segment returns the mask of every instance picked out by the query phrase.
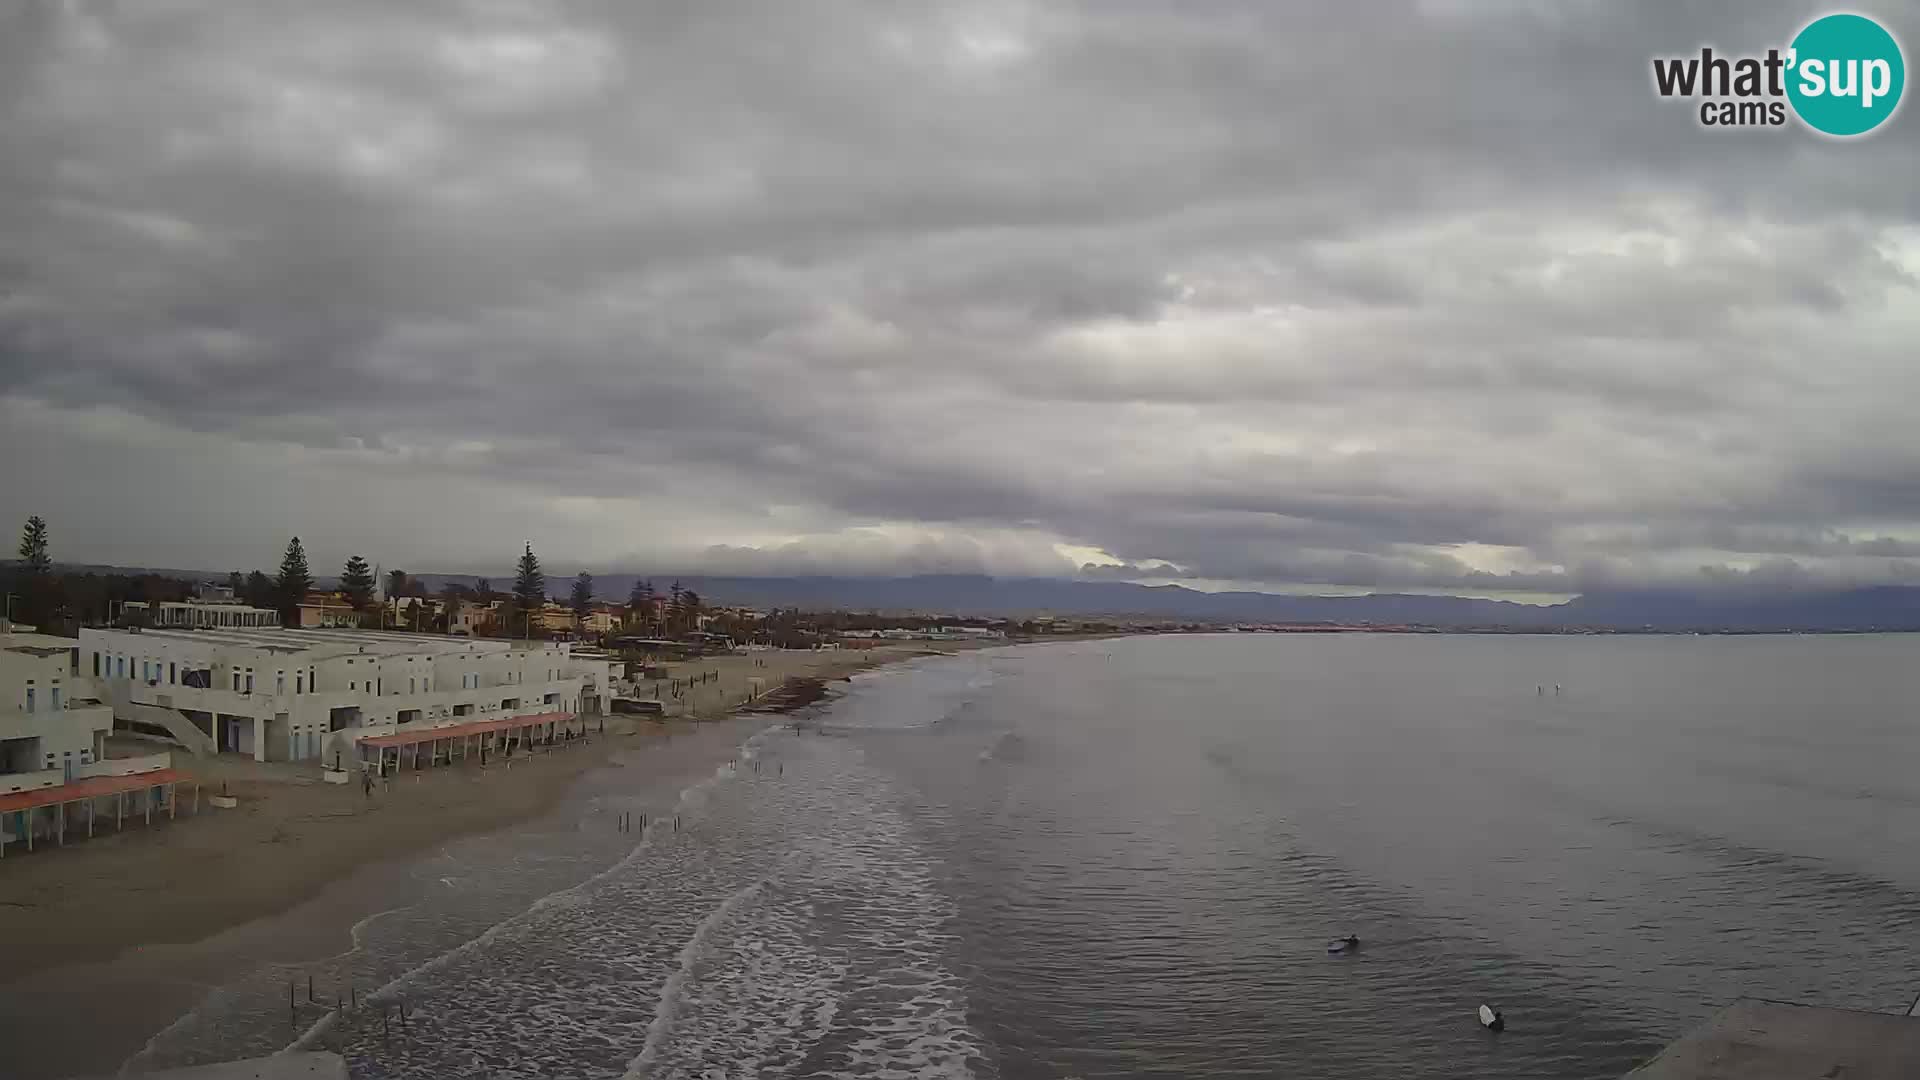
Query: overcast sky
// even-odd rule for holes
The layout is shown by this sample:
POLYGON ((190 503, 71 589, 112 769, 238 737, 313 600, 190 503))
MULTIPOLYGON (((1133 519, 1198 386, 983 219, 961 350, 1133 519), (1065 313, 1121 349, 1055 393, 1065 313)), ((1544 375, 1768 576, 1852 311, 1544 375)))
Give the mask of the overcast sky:
MULTIPOLYGON (((1772 580, 1920 582, 1920 120, 1911 106, 1869 139, 1832 142, 1794 128, 1712 133, 1649 88, 1652 55, 1782 45, 1820 6, 1753 2, 1445 0, 1390 2, 644 3, 0 1, 0 507, 50 519, 58 559, 269 571, 297 532, 324 573, 356 550, 392 569, 500 571, 529 540, 550 566, 604 571, 1078 574, 1261 587, 1562 594, 1602 585, 1772 580)), ((1916 48, 1920 3, 1866 8, 1916 48)))

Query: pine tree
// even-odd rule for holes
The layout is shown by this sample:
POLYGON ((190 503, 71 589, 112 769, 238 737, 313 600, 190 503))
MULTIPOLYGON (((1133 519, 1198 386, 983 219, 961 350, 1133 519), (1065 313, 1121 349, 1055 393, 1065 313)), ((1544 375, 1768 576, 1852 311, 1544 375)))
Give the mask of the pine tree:
POLYGON ((460 587, 450 581, 443 587, 442 594, 446 632, 450 634, 462 607, 462 595, 460 587))
POLYGON ((350 602, 356 610, 364 611, 370 603, 375 584, 371 566, 358 554, 350 557, 344 565, 341 580, 342 590, 347 593, 350 602))
POLYGON ((583 623, 590 611, 594 596, 594 583, 591 574, 582 570, 573 582, 570 598, 572 611, 578 623, 583 623))
POLYGON ((480 576, 476 581, 474 589, 477 598, 483 607, 490 604, 496 598, 489 579, 480 576))
POLYGON ((671 586, 664 616, 664 627, 669 637, 679 634, 684 614, 684 594, 680 584, 676 580, 671 586))
POLYGON ((403 570, 398 569, 387 572, 387 595, 391 598, 397 598, 405 593, 408 587, 409 578, 403 570))
POLYGON ((236 570, 229 573, 227 580, 227 587, 234 595, 237 599, 244 586, 244 579, 240 572, 236 570))
POLYGON ((47 525, 42 517, 33 514, 23 526, 18 552, 22 562, 20 588, 22 603, 18 613, 30 624, 40 625, 52 611, 54 586, 49 550, 47 525))
POLYGON ((538 560, 532 551, 529 541, 517 563, 514 591, 517 613, 524 616, 542 607, 546 600, 545 579, 538 560))
POLYGON ((689 589, 682 592, 682 617, 684 621, 686 630, 689 632, 700 629, 700 618, 702 611, 702 600, 695 591, 689 589))
POLYGON ((300 539, 296 536, 287 545, 275 584, 275 591, 284 625, 296 625, 299 605, 314 585, 306 556, 300 539))
POLYGON ((261 571, 255 569, 247 575, 242 590, 242 600, 250 606, 264 608, 274 606, 276 594, 274 582, 261 571))
POLYGON ((48 530, 43 518, 35 514, 29 518, 23 527, 18 552, 28 574, 37 576, 50 575, 51 567, 48 543, 48 530))
POLYGON ((631 589, 628 603, 629 619, 630 625, 642 627, 650 626, 652 618, 654 593, 650 581, 643 579, 636 579, 631 589))

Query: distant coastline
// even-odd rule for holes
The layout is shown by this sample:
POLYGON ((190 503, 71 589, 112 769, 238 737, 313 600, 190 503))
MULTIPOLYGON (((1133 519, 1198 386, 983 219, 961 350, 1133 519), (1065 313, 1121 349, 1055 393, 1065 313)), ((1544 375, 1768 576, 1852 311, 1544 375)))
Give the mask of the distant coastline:
MULTIPOLYGON (((1045 618, 1094 623, 1104 631, 1149 632, 1188 628, 1310 627, 1335 630, 1370 629, 1386 632, 1516 633, 1871 633, 1920 631, 1920 586, 1823 587, 1613 588, 1588 591, 1561 603, 1548 605, 1472 596, 1375 592, 1357 595, 1302 595, 1259 592, 1208 592, 1177 585, 1053 578, 999 578, 977 574, 930 574, 900 577, 739 577, 678 575, 679 582, 714 603, 752 607, 883 614, 1019 620, 1045 618)), ((206 571, 65 563, 55 568, 70 573, 153 574, 187 580, 219 580, 225 575, 206 571)), ((604 573, 593 577, 600 596, 624 597, 640 574, 604 573)), ((421 572, 411 577, 429 589, 473 581, 471 576, 421 572)), ((670 580, 676 575, 653 573, 652 580, 670 580)), ((0 575, 14 564, 0 560, 0 575)))

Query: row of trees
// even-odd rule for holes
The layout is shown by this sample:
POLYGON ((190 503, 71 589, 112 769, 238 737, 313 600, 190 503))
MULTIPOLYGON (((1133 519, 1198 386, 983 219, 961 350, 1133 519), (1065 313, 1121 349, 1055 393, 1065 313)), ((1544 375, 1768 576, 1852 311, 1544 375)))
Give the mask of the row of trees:
MULTIPOLYGON (((123 602, 185 600, 193 591, 192 583, 155 575, 54 573, 48 524, 36 514, 23 525, 19 547, 20 562, 12 568, 8 585, 10 616, 17 621, 45 626, 111 621, 123 602)), ((283 625, 298 626, 299 607, 316 584, 302 541, 296 536, 287 541, 277 573, 231 571, 226 583, 241 603, 279 611, 283 625)), ((705 605, 697 593, 675 582, 661 604, 650 581, 636 580, 627 600, 626 631, 677 637, 699 628, 705 605)), ((489 631, 504 636, 539 635, 535 615, 548 602, 546 576, 529 542, 517 561, 506 621, 496 620, 489 631)), ((429 621, 421 604, 411 605, 411 629, 448 631, 466 604, 490 608, 498 598, 488 578, 475 578, 472 587, 450 581, 439 591, 443 611, 429 621)), ((355 553, 343 563, 339 588, 356 611, 372 612, 377 578, 365 557, 355 553)), ((593 575, 583 570, 572 580, 568 606, 581 624, 590 616, 596 599, 593 575)), ((385 595, 427 598, 426 584, 397 569, 385 574, 385 595)))
POLYGON ((158 574, 81 571, 55 571, 51 555, 50 528, 44 519, 35 514, 23 526, 17 551, 20 558, 0 573, 6 595, 6 614, 11 620, 36 627, 48 633, 73 635, 81 623, 106 623, 128 602, 156 603, 186 599, 192 592, 192 583, 158 574))

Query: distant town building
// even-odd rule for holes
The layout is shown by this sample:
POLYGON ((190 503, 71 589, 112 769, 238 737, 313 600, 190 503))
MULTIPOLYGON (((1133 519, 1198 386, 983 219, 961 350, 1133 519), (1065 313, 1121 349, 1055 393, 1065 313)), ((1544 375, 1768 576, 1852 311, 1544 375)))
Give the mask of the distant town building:
POLYGON ((194 599, 183 602, 127 602, 122 609, 123 621, 151 627, 197 629, 230 628, 276 628, 281 625, 279 612, 237 603, 194 599))
POLYGON ((474 601, 463 601, 457 611, 452 615, 448 629, 449 634, 464 636, 480 636, 492 632, 500 624, 504 601, 495 600, 485 603, 474 601))
POLYGON ((333 593, 309 593, 297 607, 298 627, 309 629, 358 628, 361 624, 361 613, 353 607, 343 594, 333 593))

